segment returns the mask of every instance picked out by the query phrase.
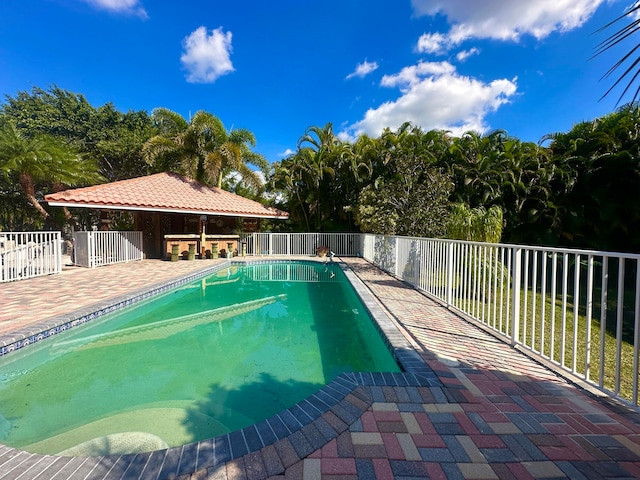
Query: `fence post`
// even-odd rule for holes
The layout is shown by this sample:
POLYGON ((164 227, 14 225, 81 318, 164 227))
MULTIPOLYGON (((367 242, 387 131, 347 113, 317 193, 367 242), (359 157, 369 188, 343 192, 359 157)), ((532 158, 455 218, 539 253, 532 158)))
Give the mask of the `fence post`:
POLYGON ((413 273, 414 279, 413 277, 414 288, 419 289, 420 287, 420 279, 421 273, 420 268, 421 250, 421 244, 420 240, 415 239, 413 242, 415 246, 415 253, 413 269, 413 273))
POLYGON ((394 274, 397 278, 398 276, 398 249, 399 237, 395 236, 394 237, 394 274))
POLYGON ((520 320, 519 316, 520 312, 520 295, 521 273, 521 248, 514 248, 512 254, 512 265, 513 269, 512 274, 512 293, 511 316, 512 321, 511 344, 514 345, 519 342, 519 336, 520 320))
POLYGON ((94 237, 93 232, 89 231, 87 234, 87 244, 88 260, 88 264, 89 268, 95 268, 95 241, 94 237))
POLYGON ((54 237, 55 273, 61 273, 62 269, 62 241, 61 232, 55 232, 54 237))
POLYGON ((446 285, 446 301, 447 307, 451 307, 452 303, 453 277, 453 242, 447 242, 447 263, 446 270, 447 274, 446 285))

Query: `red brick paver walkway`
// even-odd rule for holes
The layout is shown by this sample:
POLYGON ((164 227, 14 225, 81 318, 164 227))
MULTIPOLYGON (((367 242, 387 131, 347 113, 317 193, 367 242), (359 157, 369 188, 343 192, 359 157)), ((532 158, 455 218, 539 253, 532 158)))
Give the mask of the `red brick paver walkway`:
MULTIPOLYGON (((223 464, 181 475, 181 480, 266 478, 315 480, 382 479, 529 479, 533 478, 608 479, 640 478, 640 417, 637 411, 605 398, 599 398, 581 390, 521 353, 361 259, 343 259, 373 293, 379 303, 406 332, 415 348, 437 375, 443 387, 380 385, 359 387, 345 398, 362 413, 346 421, 327 411, 322 420, 268 446, 223 464)), ((71 307, 78 308, 78 301, 55 303, 63 291, 88 305, 112 294, 158 282, 175 273, 176 266, 168 262, 150 262, 143 265, 113 266, 16 283, 0 285, 0 328, 9 331, 26 318, 52 316, 52 305, 61 312, 71 307), (24 317, 18 317, 21 311, 30 312, 24 317)), ((177 268, 201 267, 193 262, 179 262, 177 268)), ((139 477, 125 475, 121 478, 147 478, 148 464, 139 477)), ((0 456, 0 478, 12 478, 3 475, 0 456)))
POLYGON ((608 478, 640 478, 640 427, 637 412, 609 400, 599 399, 582 391, 524 355, 414 290, 360 259, 344 259, 413 340, 417 350, 436 373, 444 386, 445 399, 429 398, 426 392, 390 387, 373 388, 374 402, 356 423, 329 444, 287 470, 285 478, 467 478, 560 478, 583 479, 608 478), (350 471, 355 466, 357 474, 350 471))

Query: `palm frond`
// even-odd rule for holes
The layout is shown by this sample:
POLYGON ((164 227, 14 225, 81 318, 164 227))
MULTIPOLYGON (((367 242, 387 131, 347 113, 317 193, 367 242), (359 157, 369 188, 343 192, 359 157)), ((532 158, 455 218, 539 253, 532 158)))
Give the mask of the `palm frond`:
POLYGON ((150 139, 143 145, 142 152, 143 160, 150 165, 151 165, 155 162, 157 158, 164 156, 171 153, 176 150, 176 143, 169 138, 161 135, 156 135, 150 139))
MULTIPOLYGON (((607 96, 622 83, 626 81, 626 85, 619 97, 616 103, 617 106, 627 94, 636 82, 640 73, 640 55, 634 57, 640 48, 640 44, 636 44, 602 76, 603 80, 622 70, 629 60, 631 62, 606 92, 601 96, 600 101, 607 96)), ((592 58, 599 56, 620 44, 634 35, 640 32, 640 18, 635 18, 629 23, 610 35, 596 46, 592 58)), ((636 1, 627 11, 612 21, 600 28, 598 32, 606 30, 619 22, 627 19, 640 12, 640 1, 636 1)), ((634 102, 640 96, 640 85, 633 94, 631 102, 634 102)))
POLYGON ((179 114, 169 109, 162 107, 152 110, 151 118, 154 124, 158 127, 162 134, 169 135, 174 135, 185 130, 188 126, 187 121, 179 114))
POLYGON ((241 175, 242 181, 248 185, 257 192, 261 194, 264 189, 264 184, 261 178, 256 171, 252 170, 246 165, 242 164, 236 170, 241 175))

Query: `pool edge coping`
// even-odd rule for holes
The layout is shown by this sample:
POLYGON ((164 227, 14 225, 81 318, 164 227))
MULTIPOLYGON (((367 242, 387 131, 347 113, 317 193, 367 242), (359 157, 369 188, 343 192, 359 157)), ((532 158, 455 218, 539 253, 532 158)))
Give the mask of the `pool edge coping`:
MULTIPOLYGON (((96 469, 106 469, 102 478, 129 478, 163 478, 182 475, 214 467, 287 441, 301 459, 348 429, 374 402, 362 387, 424 387, 440 390, 444 387, 435 374, 379 305, 371 291, 349 266, 338 259, 334 262, 341 268, 398 363, 405 371, 399 373, 349 372, 340 374, 313 394, 292 406, 266 419, 241 429, 215 437, 175 447, 137 454, 73 457, 37 454, 0 444, 0 466, 4 466, 15 458, 26 455, 28 459, 39 458, 35 464, 40 466, 40 476, 61 458, 72 459, 60 466, 65 467, 75 459, 84 459, 83 464, 94 463, 91 471, 76 475, 80 466, 66 478, 91 478, 96 469), (149 467, 154 468, 162 461, 154 477, 149 467), (164 455, 151 465, 151 458, 164 455), (8 458, 7 462, 2 462, 1 458, 8 458), (122 475, 116 472, 122 468, 122 475)), ((112 298, 108 303, 124 307, 234 264, 291 262, 322 262, 315 258, 303 259, 237 257, 175 279, 112 298)), ((112 311, 103 303, 77 310, 66 316, 56 317, 31 327, 49 325, 76 327, 112 311), (95 307, 99 308, 100 314, 86 312, 95 307)), ((12 334, 14 343, 31 337, 14 338, 24 334, 20 331, 12 334)), ((28 342, 1 356, 33 344, 28 342)), ((282 469, 269 475, 281 474, 288 465, 280 464, 282 469)), ((2 343, 4 335, 0 338, 1 352, 7 345, 2 343)), ((54 335, 67 329, 57 330, 54 335)))

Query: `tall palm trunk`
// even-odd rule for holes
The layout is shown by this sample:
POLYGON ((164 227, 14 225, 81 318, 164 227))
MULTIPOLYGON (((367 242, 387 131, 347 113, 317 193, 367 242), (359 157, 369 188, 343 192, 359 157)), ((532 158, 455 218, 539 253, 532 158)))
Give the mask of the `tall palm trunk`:
POLYGON ((296 189, 296 195, 298 199, 298 201, 303 213, 307 229, 308 233, 310 230, 310 223, 304 205, 300 196, 299 191, 300 190, 296 189))
POLYGON ((31 176, 23 172, 19 176, 19 182, 22 189, 29 202, 34 206, 39 213, 40 213, 44 220, 46 220, 51 216, 42 206, 38 201, 35 195, 35 189, 33 180, 31 176))

